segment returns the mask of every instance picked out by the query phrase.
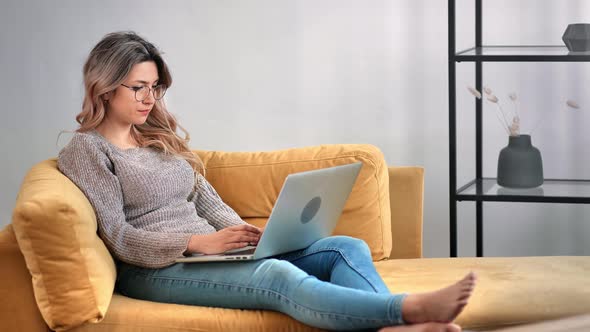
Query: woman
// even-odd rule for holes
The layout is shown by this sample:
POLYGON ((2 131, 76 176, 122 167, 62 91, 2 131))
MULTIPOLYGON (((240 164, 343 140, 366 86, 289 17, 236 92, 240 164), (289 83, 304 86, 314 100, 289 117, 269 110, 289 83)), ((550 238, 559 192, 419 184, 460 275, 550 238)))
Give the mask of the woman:
POLYGON ((184 254, 197 253, 213 254, 258 243, 263 230, 246 223, 223 201, 201 173, 204 169, 202 162, 188 148, 189 135, 168 111, 162 98, 172 82, 168 68, 156 47, 133 32, 119 32, 106 35, 92 50, 83 68, 85 91, 82 112, 75 118, 80 125, 71 141, 59 152, 58 168, 84 192, 95 210, 100 236, 116 260, 118 273, 117 290, 127 296, 152 301, 232 308, 277 310, 311 326, 336 330, 390 327, 390 331, 458 331, 459 327, 451 323, 467 303, 475 284, 475 275, 470 273, 456 283, 438 291, 418 294, 391 294, 375 269, 367 245, 361 240, 341 236, 322 239, 304 249, 263 260, 234 263, 177 264, 174 259, 184 254), (186 134, 184 140, 176 132, 178 127, 186 134))

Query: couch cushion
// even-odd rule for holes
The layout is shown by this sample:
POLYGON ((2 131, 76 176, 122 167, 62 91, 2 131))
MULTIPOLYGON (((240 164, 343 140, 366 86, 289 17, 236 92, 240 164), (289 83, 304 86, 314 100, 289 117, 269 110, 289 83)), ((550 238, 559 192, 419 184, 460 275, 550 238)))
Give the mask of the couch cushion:
MULTIPOLYGON (((390 260, 375 262, 377 269, 393 293, 414 293, 434 290, 451 284, 473 269, 478 274, 478 283, 469 304, 455 322, 467 330, 487 330, 510 325, 522 324, 570 316, 590 312, 590 257, 529 257, 487 258, 447 258, 390 260)), ((175 331, 315 331, 310 327, 306 326, 278 312, 255 310, 238 310, 159 303, 137 300, 115 294, 105 319, 97 324, 86 324, 72 330, 76 332, 107 331, 113 332, 134 331, 175 331)))
POLYGON ((553 257, 461 258, 445 258, 394 260, 376 262, 377 269, 392 292, 396 293, 403 292, 409 293, 429 291, 443 287, 456 281, 471 270, 478 274, 478 282, 469 304, 456 320, 464 329, 483 330, 559 318, 590 312, 590 257, 586 256, 581 257, 569 256, 564 257, 554 256, 553 257))
POLYGON ((17 199, 12 221, 18 243, 32 277, 35 299, 45 321, 54 330, 64 330, 86 322, 97 322, 103 318, 111 300, 116 277, 116 270, 114 262, 105 246, 97 235, 97 225, 93 208, 82 192, 66 177, 57 168, 56 159, 51 159, 33 166, 24 179, 17 199))
POLYGON ((215 188, 224 201, 246 220, 250 218, 268 218, 287 175, 297 172, 346 164, 361 161, 363 166, 343 211, 334 233, 336 235, 347 235, 363 239, 371 248, 373 260, 388 258, 392 249, 389 197, 388 169, 382 153, 376 146, 365 144, 339 144, 337 145, 323 145, 265 152, 228 152, 195 150, 206 166, 206 178, 215 188))
POLYGON ((115 293, 105 319, 96 324, 85 324, 74 329, 69 332, 126 332, 130 331, 153 332, 241 331, 273 332, 278 331, 322 331, 303 324, 280 312, 260 310, 242 310, 160 303, 134 299, 115 293))

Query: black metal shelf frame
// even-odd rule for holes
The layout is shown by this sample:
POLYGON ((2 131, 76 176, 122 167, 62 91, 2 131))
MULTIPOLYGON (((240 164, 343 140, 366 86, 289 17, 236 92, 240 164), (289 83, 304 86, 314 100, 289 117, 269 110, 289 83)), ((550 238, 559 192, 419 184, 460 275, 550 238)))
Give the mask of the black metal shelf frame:
MULTIPOLYGON (((448 0, 448 50, 449 118, 449 203, 450 257, 457 257, 457 201, 474 201, 476 209, 476 257, 483 257, 483 202, 526 202, 547 203, 590 204, 590 195, 585 196, 567 195, 497 195, 486 194, 483 190, 484 181, 492 178, 484 178, 482 172, 483 129, 482 122, 482 99, 476 99, 475 106, 475 179, 457 189, 457 161, 456 144, 457 140, 456 123, 456 64, 462 62, 475 62, 475 87, 478 91, 482 91, 482 63, 487 62, 590 62, 590 54, 567 52, 566 46, 554 45, 496 45, 486 46, 482 45, 482 0, 475 0, 475 46, 457 53, 456 46, 456 0, 448 0), (476 187, 475 194, 465 194, 464 191, 472 186, 476 187)), ((554 181, 590 182, 589 180, 571 180, 547 179, 546 183, 554 181)))
POLYGON ((453 60, 457 62, 474 62, 478 61, 485 62, 586 62, 590 61, 590 52, 569 52, 566 46, 556 45, 529 45, 525 46, 511 45, 487 45, 489 46, 474 47, 458 52, 453 55, 453 60), (507 50, 503 53, 500 53, 500 50, 507 50))
MULTIPOLYGON (((485 177, 481 179, 474 179, 469 182, 457 190, 457 201, 479 201, 502 202, 518 202, 541 203, 556 203, 579 204, 590 204, 590 196, 572 195, 569 193, 566 195, 560 195, 553 193, 546 194, 542 191, 542 187, 530 189, 508 189, 499 194, 490 193, 489 190, 496 182, 496 178, 491 178, 485 177)), ((564 184, 573 188, 577 185, 584 185, 587 192, 590 192, 590 180, 572 179, 545 179, 544 181, 546 186, 551 186, 557 184, 564 184)))

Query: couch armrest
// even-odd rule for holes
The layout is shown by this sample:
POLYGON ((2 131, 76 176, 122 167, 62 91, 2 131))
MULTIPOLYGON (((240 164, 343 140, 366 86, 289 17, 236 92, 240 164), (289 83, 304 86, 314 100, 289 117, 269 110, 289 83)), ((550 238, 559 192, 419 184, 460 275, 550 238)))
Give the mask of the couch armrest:
POLYGON ((26 266, 24 258, 20 250, 14 233, 10 224, 0 232, 0 297, 3 301, 0 301, 0 329, 4 331, 49 331, 48 327, 45 323, 38 308, 34 297, 31 276, 26 266))
POLYGON ((421 167, 403 167, 391 166, 388 168, 389 174, 389 181, 392 235, 392 249, 390 258, 422 258, 422 253, 423 202, 424 177, 424 169, 421 167))

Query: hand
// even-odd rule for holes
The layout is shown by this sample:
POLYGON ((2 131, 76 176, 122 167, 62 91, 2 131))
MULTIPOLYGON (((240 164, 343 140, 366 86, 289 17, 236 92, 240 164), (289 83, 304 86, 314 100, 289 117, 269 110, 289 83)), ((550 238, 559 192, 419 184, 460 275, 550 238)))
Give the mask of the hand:
POLYGON ((215 233, 202 235, 194 235, 190 238, 187 250, 187 253, 193 253, 216 254, 221 253, 233 249, 241 248, 252 244, 254 245, 258 243, 262 232, 259 228, 248 224, 244 224, 225 228, 215 233))

